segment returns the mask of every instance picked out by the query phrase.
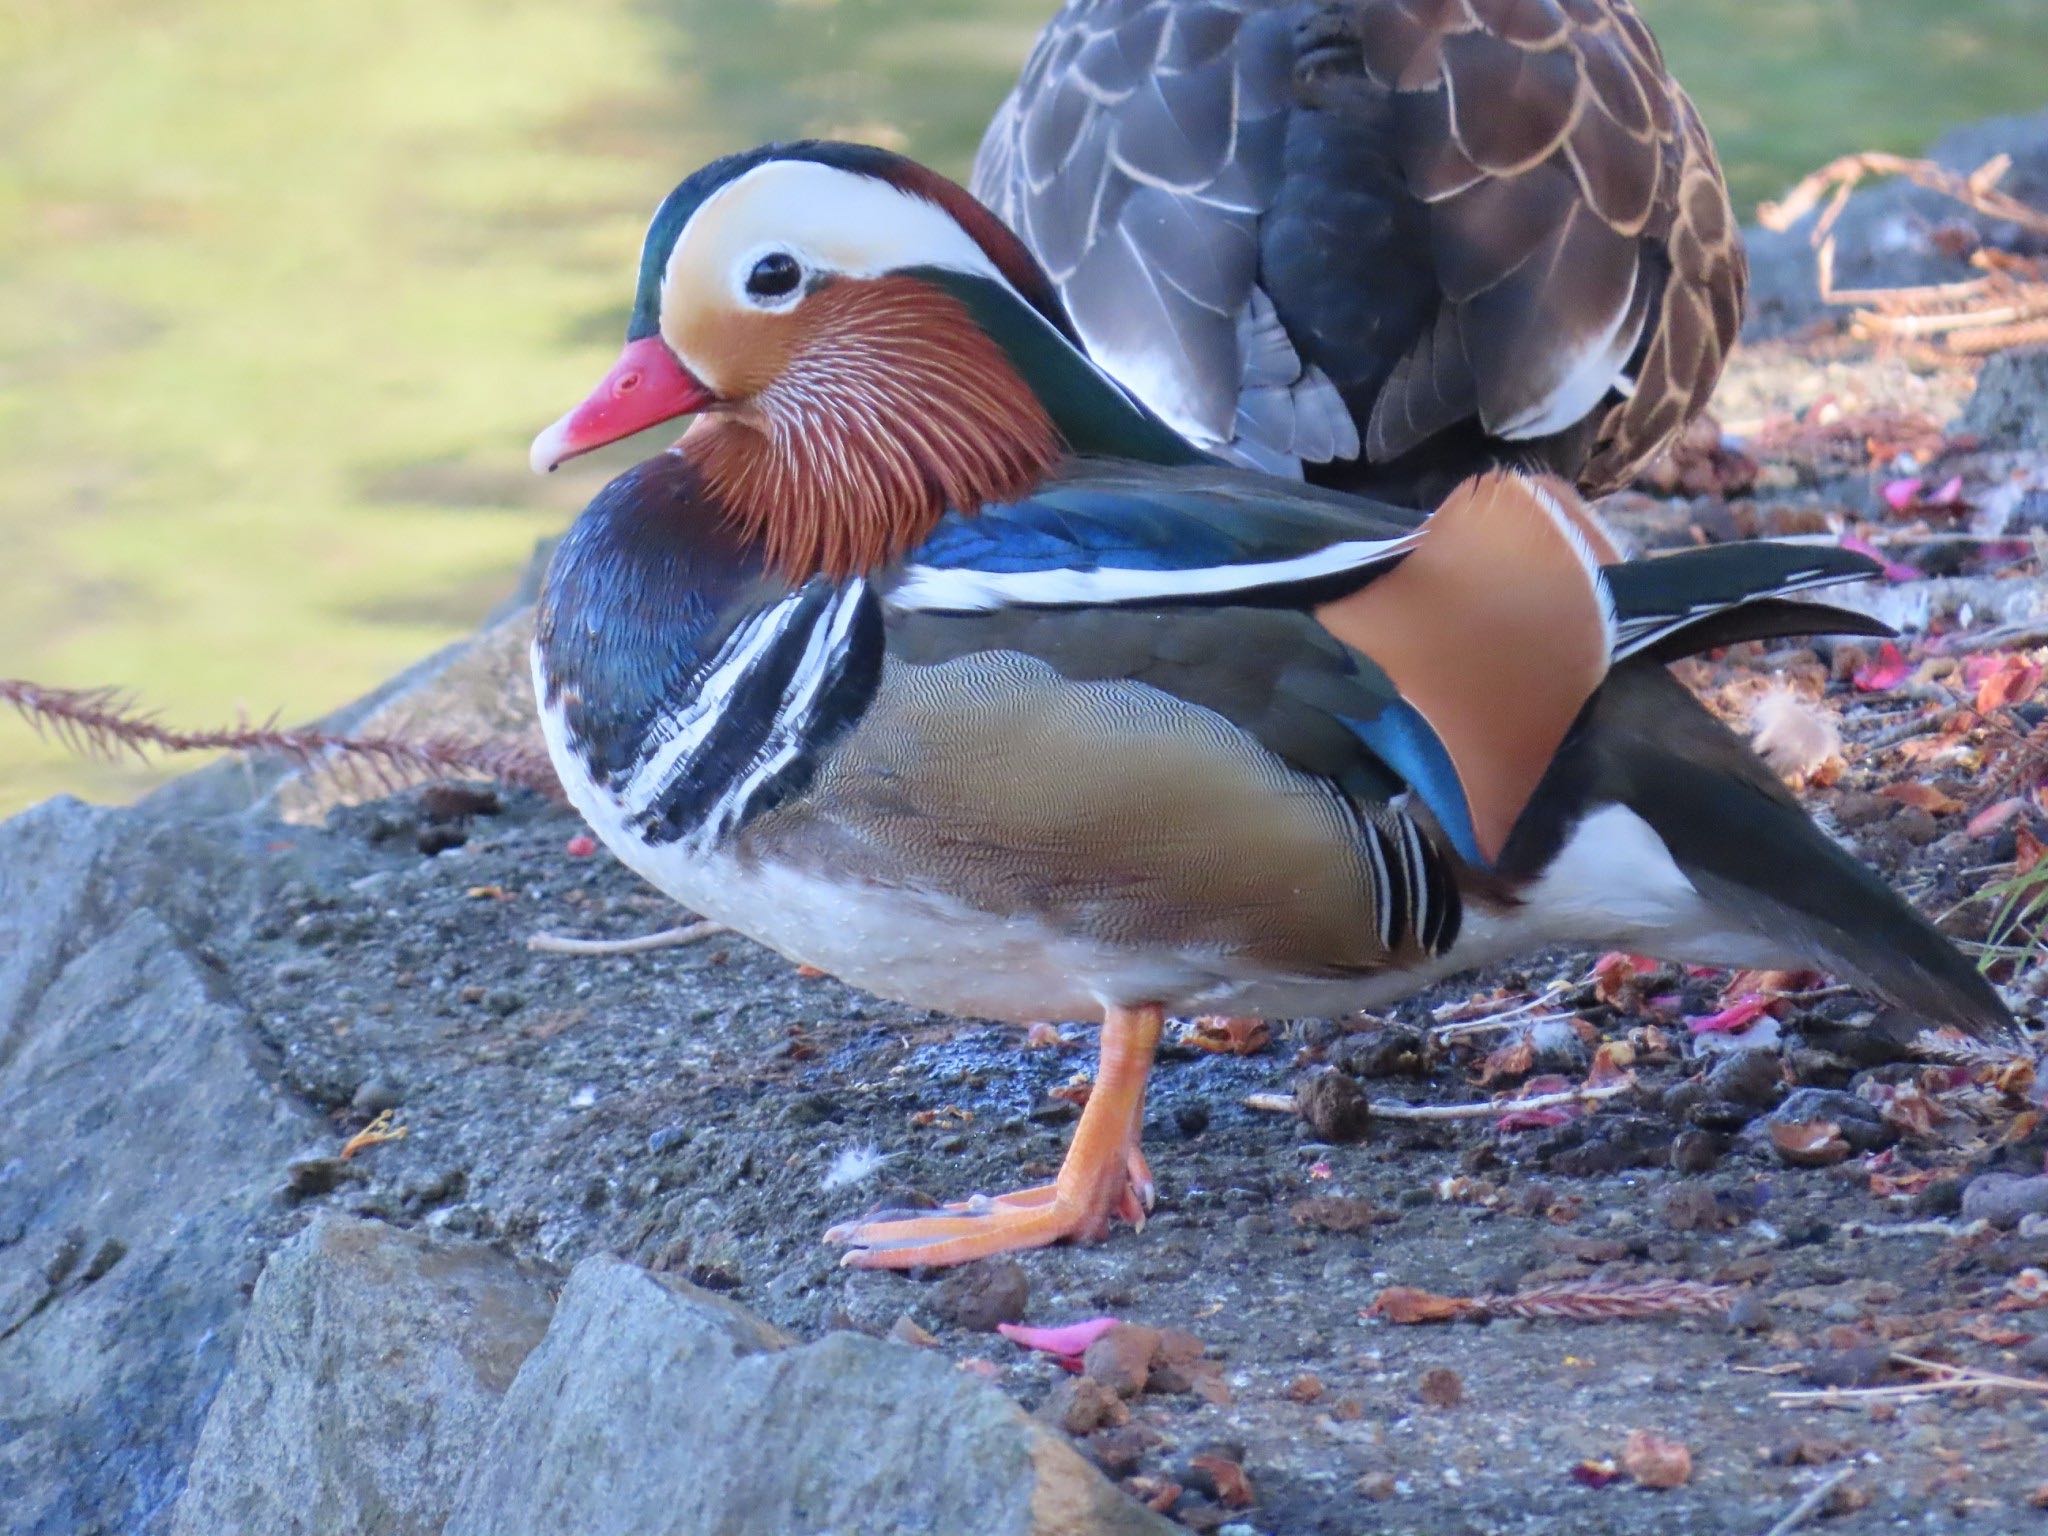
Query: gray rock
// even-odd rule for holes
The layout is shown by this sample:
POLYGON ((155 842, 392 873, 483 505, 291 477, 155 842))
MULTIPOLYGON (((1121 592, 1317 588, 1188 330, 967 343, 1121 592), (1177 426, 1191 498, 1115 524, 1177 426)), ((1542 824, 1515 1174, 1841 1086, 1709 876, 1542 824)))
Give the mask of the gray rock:
POLYGON ((163 1531, 207 1402, 230 1363, 241 1309, 240 1271, 282 1163, 319 1124, 278 1091, 248 1018, 189 940, 196 916, 236 900, 222 840, 205 830, 166 829, 137 814, 55 800, 0 826, 0 1233, 0 1460, 0 1509, 16 1536, 99 1531, 163 1531))
POLYGON ((1984 1220, 1999 1228, 2015 1228, 2026 1216, 2048 1214, 2048 1175, 2025 1176, 2009 1173, 1989 1172, 1976 1176, 1962 1192, 1961 1215, 1967 1221, 1984 1220))
POLYGON ((1960 420, 1961 431, 1981 437, 1989 447, 2000 449, 2048 450, 2048 346, 1997 353, 1986 361, 1960 420))
POLYGON ((731 1302, 611 1259, 587 1259, 575 1269, 546 1338, 521 1369, 446 1528, 446 1536, 523 1536, 538 1529, 592 1536, 852 1536, 954 1531, 1000 1536, 1164 1536, 1175 1528, 1119 1493, 1060 1436, 1027 1418, 1007 1397, 929 1352, 846 1333, 798 1348, 731 1302))
POLYGON ((546 1280, 484 1245, 425 1236, 372 1222, 324 1215, 273 1255, 257 1286, 232 1373, 212 1404, 172 1527, 175 1536, 231 1536, 243 1532, 397 1536, 439 1532, 447 1518, 460 1471, 470 1463, 517 1368, 544 1334, 554 1303, 546 1280))
POLYGON ((1788 1095, 1774 1110, 1742 1131, 1744 1142, 1767 1142, 1770 1125, 1829 1121, 1837 1124, 1841 1138, 1856 1155, 1875 1150, 1895 1142, 1898 1132, 1886 1123, 1873 1105, 1846 1091, 1801 1087, 1788 1095))

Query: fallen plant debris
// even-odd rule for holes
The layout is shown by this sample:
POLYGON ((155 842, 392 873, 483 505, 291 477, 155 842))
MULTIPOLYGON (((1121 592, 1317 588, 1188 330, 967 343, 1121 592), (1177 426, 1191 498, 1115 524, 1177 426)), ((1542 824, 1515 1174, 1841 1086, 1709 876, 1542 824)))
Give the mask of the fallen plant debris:
POLYGON ((1639 1486, 1660 1491, 1681 1487, 1691 1479, 1693 1466, 1691 1452, 1684 1443, 1649 1430, 1639 1428, 1629 1432, 1619 1458, 1621 1467, 1639 1486))
POLYGON ((1912 1382, 1862 1387, 1828 1387, 1771 1392, 1771 1400, 1786 1406, 1849 1407, 1877 1401, 1913 1400, 1942 1394, 1986 1392, 2048 1396, 2048 1380, 2019 1377, 1960 1364, 1931 1360, 1894 1350, 1887 1355, 1888 1363, 1921 1373, 1921 1379, 1912 1382))
POLYGON ((151 751, 174 754, 226 751, 282 758, 304 770, 387 792, 425 777, 474 776, 534 790, 561 800, 560 784, 545 755, 513 743, 445 737, 348 736, 310 728, 280 728, 273 722, 188 732, 167 727, 120 690, 52 688, 19 679, 0 679, 0 702, 9 705, 32 727, 82 756, 146 758, 151 751))
POLYGON ((1676 1316, 1714 1316, 1726 1313, 1741 1292, 1736 1287, 1691 1281, 1671 1280, 1639 1283, 1565 1283, 1540 1286, 1513 1293, 1463 1297, 1444 1296, 1412 1287, 1388 1287, 1360 1315, 1402 1325, 1488 1320, 1503 1317, 1591 1322, 1608 1322, 1676 1316))

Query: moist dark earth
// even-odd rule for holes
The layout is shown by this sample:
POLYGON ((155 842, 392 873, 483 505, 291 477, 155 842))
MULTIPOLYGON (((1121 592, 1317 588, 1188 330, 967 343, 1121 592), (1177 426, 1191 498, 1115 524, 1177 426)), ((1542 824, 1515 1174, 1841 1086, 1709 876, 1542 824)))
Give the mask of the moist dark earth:
MULTIPOLYGON (((1915 1025, 1819 980, 1593 968, 1593 955, 1548 955, 1415 998, 1377 1019, 1285 1022, 1243 1056, 1172 1043, 1156 1068, 1144 1129, 1161 1196, 1147 1228, 937 1275, 851 1272, 819 1238, 837 1220, 1046 1180, 1059 1164, 1095 1031, 1063 1023, 1060 1040, 880 1003, 735 937, 598 959, 530 951, 535 932, 626 938, 688 920, 587 841, 574 815, 531 792, 432 788, 336 809, 318 826, 193 817, 178 835, 219 840, 233 899, 178 895, 173 925, 203 933, 217 986, 249 1009, 265 1073, 324 1121, 317 1141, 281 1166, 248 1266, 322 1208, 473 1237, 550 1266, 605 1252, 722 1291, 804 1339, 838 1328, 892 1334, 940 1350, 1061 1423, 1109 1474, 1192 1529, 1266 1533, 1767 1533, 1811 1490, 1840 1478, 1809 1519, 1824 1531, 2013 1532, 2048 1525, 2048 1127, 2031 1044, 2000 1054, 1929 1053, 1915 1025), (1217 1367, 1109 1407, 1053 1360, 991 1332, 999 1320, 1054 1326, 1104 1316, 1193 1334, 1217 1367), (1712 1286, 1713 1307, 1606 1323, 1555 1315, 1405 1326, 1374 1305, 1393 1286, 1458 1298, 1676 1282, 1712 1286), (1501 1102, 1543 1081, 1624 1085, 1576 1114, 1485 1112, 1439 1123, 1254 1109, 1247 1098, 1346 1083, 1376 1106, 1501 1102), (1690 1472, 1655 1490, 1624 1449, 1637 1431, 1684 1446, 1690 1472), (1906 1395, 1932 1373, 1899 1355, 1999 1372, 2020 1386, 1906 1395), (1753 988, 1788 994, 1744 1035, 1693 1031, 1753 988), (339 1154, 373 1122, 404 1132, 339 1154)), ((1609 509, 1639 544, 1852 529, 1903 567, 1874 603, 1914 631, 1894 655, 1867 644, 1742 648, 1684 674, 1731 724, 1754 731, 1762 695, 1788 692, 1841 740, 1800 767, 1806 803, 1960 940, 1988 935, 2004 883, 2040 856, 2048 759, 2048 614, 2038 564, 2048 502, 2048 353, 1965 361, 1853 342, 1816 317, 1807 253, 1778 251, 1760 286, 1766 323, 1740 356, 1717 406, 1739 454, 1709 429, 1663 476, 1609 509)), ((2022 1013, 2039 1014, 2047 971, 2021 941, 1992 970, 2022 1013)), ((1913 195, 1855 206, 1916 230, 1913 195)), ((2048 167, 2047 121, 2029 127, 2033 168, 2048 167)))

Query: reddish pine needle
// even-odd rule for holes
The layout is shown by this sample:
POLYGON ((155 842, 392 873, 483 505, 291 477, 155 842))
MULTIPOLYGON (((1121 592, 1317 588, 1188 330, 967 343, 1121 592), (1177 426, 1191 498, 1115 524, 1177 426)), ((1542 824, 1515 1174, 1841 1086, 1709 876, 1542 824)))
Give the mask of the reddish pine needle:
POLYGON ((484 777, 561 798, 561 789, 551 766, 542 755, 517 744, 472 741, 454 737, 347 736, 310 728, 280 728, 274 718, 259 725, 186 732, 168 727, 128 696, 112 688, 78 689, 53 688, 18 679, 0 679, 0 702, 10 706, 37 731, 82 756, 116 759, 128 754, 145 759, 150 751, 177 753, 223 750, 282 757, 310 772, 365 779, 380 789, 391 790, 420 777, 484 777))

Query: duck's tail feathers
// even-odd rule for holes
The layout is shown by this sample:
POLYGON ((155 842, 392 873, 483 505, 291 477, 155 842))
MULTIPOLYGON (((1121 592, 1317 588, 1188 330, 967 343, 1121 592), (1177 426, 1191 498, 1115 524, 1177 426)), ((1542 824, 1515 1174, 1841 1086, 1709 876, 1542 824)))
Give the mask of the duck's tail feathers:
MULTIPOLYGON (((1550 863, 1576 826, 1601 809, 1618 805, 1645 823, 1710 911, 1728 963, 1750 964, 1765 951, 1828 971, 1927 1021, 1984 1036, 2010 1031, 2013 1019, 1993 988, 1973 964, 1875 874, 1827 837, 1748 747, 1710 715, 1663 668, 1638 662, 1618 668, 1588 708, 1503 854, 1502 872, 1535 875, 1550 863)), ((1673 933, 1671 958, 1713 962, 1720 956, 1699 951, 1696 934, 1673 933)), ((1637 934, 1639 946, 1655 952, 1656 934, 1637 934)))
POLYGON ((1839 548, 1762 540, 1705 547, 1603 568, 1602 576, 1615 604, 1614 661, 1641 655, 1664 662, 1740 641, 1819 633, 1891 635, 1890 628, 1862 614, 1833 606, 1795 601, 1795 594, 1878 576, 1881 568, 1865 555, 1839 548))

